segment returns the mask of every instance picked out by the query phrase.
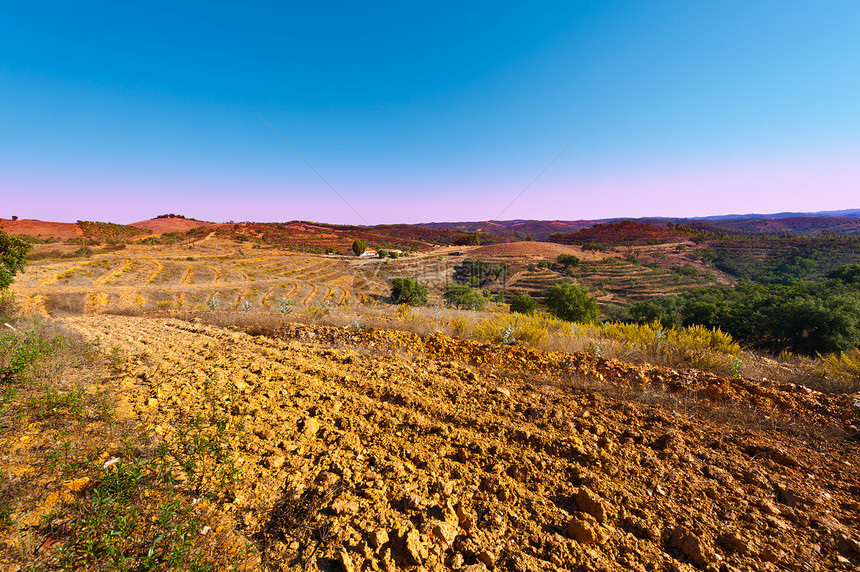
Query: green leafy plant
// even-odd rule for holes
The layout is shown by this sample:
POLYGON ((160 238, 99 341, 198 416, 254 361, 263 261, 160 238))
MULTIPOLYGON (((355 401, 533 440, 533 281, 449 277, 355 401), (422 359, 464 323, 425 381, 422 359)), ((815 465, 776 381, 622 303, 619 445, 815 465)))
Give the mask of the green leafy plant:
POLYGON ((293 312, 294 308, 294 303, 292 300, 285 297, 282 297, 278 302, 277 308, 279 312, 285 315, 293 312))
POLYGON ((486 300, 483 296, 468 285, 458 284, 454 284, 446 287, 443 297, 447 304, 461 309, 482 310, 486 304, 486 300))
POLYGON ((520 293, 511 301, 510 306, 511 312, 532 315, 537 308, 537 301, 527 293, 520 293))
POLYGON ((197 413, 178 427, 175 438, 161 442, 158 449, 159 457, 169 464, 174 464, 184 473, 196 495, 213 496, 235 481, 240 473, 234 461, 229 437, 241 433, 244 428, 240 425, 232 424, 226 402, 216 395, 209 380, 204 387, 202 407, 197 413))
POLYGON ((395 278, 393 282, 391 293, 391 297, 395 304, 408 304, 412 306, 419 306, 427 304, 427 288, 423 285, 411 278, 395 278))
POLYGON ((564 320, 574 322, 591 323, 597 320, 599 311, 596 301, 589 295, 587 290, 581 286, 560 281, 548 289, 546 299, 547 308, 557 317, 564 320))
POLYGON ((0 290, 7 288, 12 281, 15 274, 23 270, 25 262, 25 256, 32 246, 29 243, 0 231, 0 290))

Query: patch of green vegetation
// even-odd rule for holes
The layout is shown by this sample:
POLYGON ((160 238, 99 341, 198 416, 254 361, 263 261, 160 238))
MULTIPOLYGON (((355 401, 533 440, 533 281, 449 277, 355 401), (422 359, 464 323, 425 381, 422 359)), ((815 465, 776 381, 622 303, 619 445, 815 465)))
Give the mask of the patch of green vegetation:
POLYGON ((487 301, 486 297, 468 285, 462 284, 455 284, 446 286, 443 297, 448 305, 453 306, 459 309, 482 310, 485 306, 487 301))
POLYGON ((546 304, 550 312, 557 317, 564 320, 573 322, 590 323, 597 320, 599 313, 599 309, 596 302, 582 286, 565 282, 558 282, 547 290, 546 304))
POLYGON ((532 315, 537 308, 537 301, 527 293, 521 293, 514 297, 510 304, 510 308, 511 312, 532 315))
POLYGON ((76 221, 87 239, 91 239, 113 243, 124 242, 143 235, 151 234, 151 230, 142 229, 131 226, 105 222, 83 221, 76 221))
POLYGON ((413 306, 419 306, 427 304, 428 295, 427 288, 423 285, 411 278, 395 278, 393 282, 391 293, 391 297, 395 304, 407 304, 413 306))
POLYGON ((833 270, 825 281, 797 282, 791 285, 744 282, 734 287, 710 287, 691 290, 679 296, 655 298, 632 305, 630 311, 634 319, 640 322, 658 321, 667 326, 690 325, 697 324, 722 330, 749 345, 777 353, 785 351, 807 355, 845 351, 860 345, 860 272, 855 276, 856 265, 849 265, 833 270))

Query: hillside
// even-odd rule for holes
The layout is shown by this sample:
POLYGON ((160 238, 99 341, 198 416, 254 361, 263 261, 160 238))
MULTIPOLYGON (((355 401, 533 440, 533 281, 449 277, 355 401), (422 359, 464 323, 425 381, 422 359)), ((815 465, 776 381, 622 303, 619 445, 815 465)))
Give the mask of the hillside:
POLYGON ((0 231, 13 235, 25 235, 43 239, 54 237, 60 239, 68 239, 79 238, 83 236, 83 232, 77 223, 66 223, 48 222, 30 219, 21 219, 13 220, 0 218, 0 231))
POLYGON ((182 217, 161 217, 132 223, 128 226, 130 226, 151 231, 154 233, 182 233, 195 228, 203 227, 209 229, 227 229, 232 228, 233 224, 229 223, 215 223, 195 220, 182 217))
POLYGON ((596 221, 563 221, 512 220, 508 221, 488 221, 428 223, 421 223, 412 226, 427 228, 452 230, 468 232, 481 232, 493 234, 509 240, 531 240, 542 241, 554 233, 568 233, 592 226, 596 221))
POLYGON ((860 218, 827 216, 829 217, 791 217, 768 219, 761 219, 745 218, 714 221, 714 225, 733 231, 738 231, 748 234, 771 235, 791 234, 798 235, 816 235, 827 234, 860 236, 860 218))

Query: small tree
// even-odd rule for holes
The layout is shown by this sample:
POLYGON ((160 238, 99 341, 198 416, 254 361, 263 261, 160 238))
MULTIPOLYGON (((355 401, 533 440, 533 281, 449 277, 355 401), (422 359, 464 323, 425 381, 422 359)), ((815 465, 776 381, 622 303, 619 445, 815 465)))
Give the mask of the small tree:
POLYGON ((573 255, 566 254, 562 254, 557 257, 557 262, 562 265, 566 267, 572 266, 575 267, 580 265, 581 260, 577 256, 573 255))
POLYGON ((356 239, 353 243, 352 247, 353 253, 357 256, 361 256, 366 250, 366 242, 360 239, 356 239))
POLYGON ((390 255, 389 251, 385 249, 380 249, 378 252, 378 256, 380 259, 384 259, 390 255))
POLYGON ((599 313, 597 304, 584 287, 570 283, 560 282, 549 288, 547 292, 546 304, 552 314, 561 319, 572 322, 590 323, 597 320, 599 313))
POLYGON ((11 283, 15 274, 23 270, 25 262, 24 257, 31 247, 29 243, 0 231, 0 290, 7 288, 11 283))
POLYGON ((486 304, 486 300, 484 296, 467 285, 461 285, 450 285, 446 287, 443 297, 449 305, 462 309, 482 310, 486 304))
POLYGON ((521 313, 523 314, 532 315, 537 307, 537 301, 527 293, 520 293, 511 301, 510 308, 511 312, 521 313))
POLYGON ((423 285, 411 278, 396 278, 393 282, 391 295, 395 304, 408 304, 414 306, 426 305, 427 301, 427 288, 423 285))

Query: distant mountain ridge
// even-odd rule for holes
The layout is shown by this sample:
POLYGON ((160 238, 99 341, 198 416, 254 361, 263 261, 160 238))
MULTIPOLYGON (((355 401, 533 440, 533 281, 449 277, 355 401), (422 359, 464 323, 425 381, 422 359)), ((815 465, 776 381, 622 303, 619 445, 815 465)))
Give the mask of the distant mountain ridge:
POLYGON ((756 213, 746 214, 715 215, 703 217, 689 217, 689 220, 706 220, 715 221, 741 219, 766 219, 770 220, 788 218, 811 217, 837 217, 860 218, 860 209, 842 209, 844 210, 808 212, 785 212, 766 214, 760 214, 756 213))
POLYGON ((47 222, 29 219, 0 219, 0 230, 13 234, 66 239, 83 237, 98 238, 107 228, 110 232, 143 230, 155 233, 182 233, 194 228, 203 227, 213 231, 247 233, 256 235, 270 234, 280 227, 289 234, 334 233, 345 241, 360 237, 413 248, 431 244, 487 244, 527 240, 546 241, 553 235, 568 235, 602 224, 629 221, 659 227, 676 224, 714 233, 747 236, 778 235, 839 235, 860 236, 860 208, 808 213, 783 212, 770 214, 718 215, 699 217, 617 217, 600 219, 554 220, 515 219, 502 221, 433 222, 413 224, 347 225, 293 221, 286 223, 217 223, 186 218, 180 215, 165 215, 127 225, 114 225, 110 223, 90 223, 85 230, 80 224, 47 222))

